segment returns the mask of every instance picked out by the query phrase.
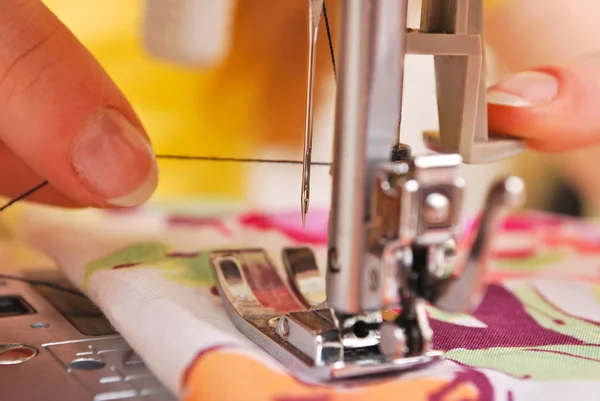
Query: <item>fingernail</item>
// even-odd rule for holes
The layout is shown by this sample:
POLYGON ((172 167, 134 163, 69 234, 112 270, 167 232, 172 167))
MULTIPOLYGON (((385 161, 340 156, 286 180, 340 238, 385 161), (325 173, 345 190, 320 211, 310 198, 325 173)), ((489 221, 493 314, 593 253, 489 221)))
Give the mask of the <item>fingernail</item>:
POLYGON ((518 107, 528 107, 539 106, 551 102, 558 95, 559 84, 558 80, 553 76, 549 74, 532 71, 527 71, 515 75, 511 78, 496 85, 488 90, 487 97, 488 103, 507 106, 518 107))
POLYGON ((148 200, 156 188, 158 180, 158 173, 155 156, 147 137, 137 129, 120 113, 111 109, 105 109, 98 114, 85 128, 77 139, 73 153, 73 165, 83 181, 88 188, 114 206, 125 207, 136 206, 148 200))

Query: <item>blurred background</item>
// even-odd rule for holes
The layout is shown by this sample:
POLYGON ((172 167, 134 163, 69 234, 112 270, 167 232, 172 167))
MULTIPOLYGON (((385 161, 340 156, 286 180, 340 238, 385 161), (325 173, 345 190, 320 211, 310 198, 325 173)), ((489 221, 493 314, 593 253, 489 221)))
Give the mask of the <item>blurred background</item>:
MULTIPOLYGON (((148 11, 144 0, 43 0, 92 52, 129 99, 143 121, 158 154, 300 159, 303 143, 307 58, 307 0, 217 0, 196 0, 198 8, 182 12, 193 0, 150 0, 153 9, 148 11), (194 11, 198 18, 188 32, 188 39, 207 56, 203 63, 188 65, 170 62, 150 54, 144 47, 143 30, 155 51, 169 48, 166 21, 183 28, 194 11), (143 24, 146 10, 151 14, 150 24, 143 24)), ((154 198, 163 200, 189 198, 212 202, 244 202, 252 207, 287 209, 300 207, 301 167, 292 165, 264 165, 191 161, 160 160, 160 184, 154 198)), ((512 160, 494 164, 463 167, 467 183, 467 207, 474 212, 480 207, 488 183, 499 174, 516 173, 524 177, 528 186, 528 207, 576 215, 595 215, 595 201, 588 193, 595 193, 576 179, 562 177, 566 158, 527 152, 512 160)), ((402 137, 418 154, 425 151, 421 138, 422 131, 438 128, 433 65, 431 57, 409 56, 406 69, 402 137)), ((320 26, 317 59, 317 114, 313 161, 330 161, 333 126, 333 75, 324 25, 320 26)), ((313 166, 311 207, 328 206, 330 191, 329 168, 313 166)), ((491 45, 489 59, 490 85, 521 65, 504 62, 491 45)), ((488 3, 486 18, 492 27, 507 19, 506 6, 495 0, 488 3)), ((339 0, 328 0, 327 4, 335 41, 339 0)), ((419 26, 420 0, 409 2, 409 25, 419 26)))

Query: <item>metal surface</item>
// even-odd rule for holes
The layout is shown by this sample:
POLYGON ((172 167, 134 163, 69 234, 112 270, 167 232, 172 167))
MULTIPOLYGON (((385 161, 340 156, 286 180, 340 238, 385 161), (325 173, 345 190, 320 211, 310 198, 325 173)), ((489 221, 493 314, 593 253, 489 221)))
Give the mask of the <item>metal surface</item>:
POLYGON ((27 362, 31 359, 36 357, 40 352, 34 347, 18 343, 0 343, 0 365, 15 365, 27 362))
POLYGON ((503 219, 510 208, 517 206, 524 201, 524 184, 522 180, 516 177, 510 177, 497 180, 490 188, 470 245, 468 254, 459 278, 448 282, 442 296, 436 300, 436 306, 451 312, 471 312, 481 301, 485 293, 487 269, 493 235, 498 229, 503 219))
POLYGON ((316 62, 315 58, 319 24, 320 24, 324 0, 308 0, 308 17, 309 21, 308 26, 309 37, 308 62, 307 94, 304 143, 302 178, 301 203, 302 221, 304 226, 310 200, 310 175, 312 151, 313 133, 314 88, 316 62))
POLYGON ((307 309, 314 308, 322 304, 326 301, 326 297, 325 284, 314 255, 312 251, 309 247, 298 247, 296 248, 284 248, 282 252, 283 263, 285 267, 290 286, 294 291, 298 299, 307 309))
MULTIPOLYGON (((30 400, 93 401, 114 400, 175 401, 176 399, 152 374, 123 338, 116 334, 104 317, 85 297, 41 286, 35 286, 12 280, 0 280, 0 298, 18 295, 33 309, 31 313, 20 314, 0 317, 0 392, 2 399, 18 401, 30 400)), ((42 279, 64 282, 57 272, 42 279)))
POLYGON ((370 198, 377 165, 390 160, 400 117, 404 61, 404 51, 406 44, 406 0, 344 1, 341 6, 341 21, 337 99, 335 121, 335 144, 329 243, 331 249, 327 271, 327 294, 329 304, 341 313, 356 314, 363 310, 360 297, 362 272, 366 263, 366 226, 370 212, 370 198))
MULTIPOLYGON (((412 369, 441 360, 443 352, 430 352, 424 355, 386 360, 376 346, 365 347, 349 346, 338 341, 339 334, 334 320, 328 309, 307 310, 287 281, 280 278, 284 269, 273 264, 264 251, 260 249, 249 249, 214 252, 211 257, 217 280, 217 286, 227 311, 238 329, 287 367, 296 373, 308 375, 322 379, 344 379, 412 369)), ((346 338, 360 341, 361 339, 351 333, 346 338)))

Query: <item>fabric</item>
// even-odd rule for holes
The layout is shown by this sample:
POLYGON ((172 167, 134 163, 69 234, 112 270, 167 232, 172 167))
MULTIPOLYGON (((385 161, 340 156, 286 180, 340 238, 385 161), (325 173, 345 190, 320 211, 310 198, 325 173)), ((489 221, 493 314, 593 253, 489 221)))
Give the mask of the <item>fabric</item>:
POLYGON ((160 379, 183 400, 323 401, 344 400, 463 400, 504 401, 537 400, 556 401, 575 396, 579 400, 600 400, 600 227, 584 222, 536 213, 527 213, 509 218, 495 238, 489 289, 480 307, 471 315, 450 315, 429 307, 430 322, 435 333, 434 347, 447 352, 447 360, 430 368, 368 383, 329 385, 294 376, 237 331, 227 316, 215 290, 208 258, 208 251, 224 248, 264 247, 275 261, 282 246, 293 244, 312 244, 321 265, 325 256, 327 212, 312 211, 304 231, 297 213, 274 215, 255 213, 231 214, 217 218, 182 205, 168 208, 154 206, 122 212, 89 211, 68 212, 38 207, 20 209, 7 220, 8 231, 53 259, 76 285, 88 294, 160 379))

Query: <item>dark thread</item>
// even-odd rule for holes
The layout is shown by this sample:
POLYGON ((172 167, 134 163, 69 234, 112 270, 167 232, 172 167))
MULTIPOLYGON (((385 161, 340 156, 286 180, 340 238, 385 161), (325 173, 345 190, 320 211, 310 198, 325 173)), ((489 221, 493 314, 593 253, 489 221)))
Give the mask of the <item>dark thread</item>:
POLYGON ((32 188, 20 195, 11 200, 7 203, 4 205, 0 207, 0 212, 4 211, 6 209, 16 203, 30 196, 34 193, 38 191, 48 185, 50 183, 47 181, 45 181, 40 184, 32 188))
POLYGON ((327 9, 325 1, 323 3, 323 13, 326 30, 327 35, 330 54, 333 68, 334 78, 337 83, 337 70, 336 65, 335 54, 332 37, 329 20, 327 12, 327 9))
MULTIPOLYGON (((185 160, 206 161, 229 162, 254 163, 290 164, 302 164, 302 161, 293 160, 277 159, 242 158, 219 157, 205 156, 166 155, 156 155, 157 159, 185 160)), ((49 184, 48 180, 43 182, 11 200, 0 208, 0 213, 9 207, 18 202, 25 199, 49 184)), ((320 166, 330 166, 331 162, 312 162, 311 165, 320 166)))
MULTIPOLYGON (((195 156, 173 155, 156 155, 157 159, 187 160, 206 161, 232 162, 253 163, 262 163, 285 164, 302 164, 302 161, 281 159, 270 159, 248 158, 217 157, 207 156, 195 156)), ((329 162, 312 162, 311 165, 322 166, 329 166, 332 164, 329 162)))
POLYGON ((40 280, 29 279, 23 277, 15 276, 4 274, 0 274, 0 280, 9 280, 21 282, 32 285, 37 286, 42 286, 61 291, 66 292, 78 296, 85 297, 85 295, 78 291, 67 288, 53 283, 40 280))

